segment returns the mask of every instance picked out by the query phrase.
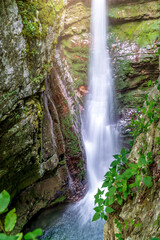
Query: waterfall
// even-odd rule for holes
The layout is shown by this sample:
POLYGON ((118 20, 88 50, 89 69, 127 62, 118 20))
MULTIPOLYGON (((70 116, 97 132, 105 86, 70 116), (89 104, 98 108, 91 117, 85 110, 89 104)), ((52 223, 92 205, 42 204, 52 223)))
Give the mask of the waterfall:
POLYGON ((113 83, 111 71, 109 53, 107 47, 107 33, 108 29, 106 0, 92 0, 92 21, 91 25, 92 41, 90 55, 89 80, 89 92, 86 98, 86 102, 84 114, 82 121, 82 135, 86 152, 89 190, 84 199, 74 204, 71 204, 63 214, 59 221, 56 220, 51 229, 46 234, 43 239, 48 236, 54 236, 48 239, 66 240, 64 239, 73 240, 96 240, 103 239, 103 232, 104 222, 100 220, 92 223, 92 218, 94 214, 94 196, 97 192, 98 187, 101 187, 104 175, 107 170, 108 169, 113 158, 112 155, 117 152, 116 143, 117 135, 116 126, 113 120, 113 83))
POLYGON ((89 93, 87 97, 86 104, 86 109, 82 123, 82 134, 84 142, 86 152, 87 160, 87 167, 89 187, 89 191, 94 191, 102 180, 104 175, 110 164, 112 160, 112 156, 116 150, 116 129, 113 123, 113 82, 111 73, 110 60, 109 53, 107 47, 107 34, 108 28, 107 11, 106 0, 92 0, 92 17, 91 28, 92 38, 90 58, 89 77, 89 93))

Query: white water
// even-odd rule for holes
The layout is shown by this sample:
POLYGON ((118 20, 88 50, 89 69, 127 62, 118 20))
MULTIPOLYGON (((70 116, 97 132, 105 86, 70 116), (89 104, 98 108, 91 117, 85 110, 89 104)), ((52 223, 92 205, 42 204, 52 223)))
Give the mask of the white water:
POLYGON ((95 189, 103 179, 103 177, 110 164, 112 160, 112 156, 116 150, 116 135, 117 135, 115 126, 113 123, 113 82, 111 72, 110 61, 109 54, 107 48, 107 38, 108 24, 106 12, 107 12, 106 0, 92 0, 92 23, 91 28, 92 38, 92 42, 90 58, 89 81, 89 93, 87 98, 86 107, 86 112, 84 117, 82 133, 85 147, 86 150, 87 162, 89 189, 90 192, 95 191, 95 189))

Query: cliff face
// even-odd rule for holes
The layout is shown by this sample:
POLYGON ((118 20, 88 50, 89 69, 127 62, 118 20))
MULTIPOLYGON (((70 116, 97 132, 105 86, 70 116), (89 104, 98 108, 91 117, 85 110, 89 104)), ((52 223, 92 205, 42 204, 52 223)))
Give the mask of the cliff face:
MULTIPOLYGON (((126 139, 127 135, 125 127, 129 120, 131 115, 136 107, 142 107, 145 99, 145 95, 149 93, 149 101, 156 100, 157 104, 156 108, 159 109, 159 93, 156 87, 152 88, 159 75, 158 58, 158 47, 160 43, 160 33, 159 28, 160 24, 159 15, 159 1, 124 1, 110 1, 109 15, 110 25, 109 41, 113 63, 113 70, 115 81, 119 110, 121 114, 120 126, 122 131, 122 137, 126 139)), ((154 180, 153 186, 149 189, 143 187, 130 198, 122 204, 122 206, 117 207, 115 213, 111 214, 105 225, 104 232, 104 240, 108 240, 117 239, 115 234, 121 234, 122 238, 130 240, 147 239, 154 237, 159 237, 159 166, 159 144, 157 141, 160 135, 159 126, 159 120, 152 124, 146 133, 141 133, 137 138, 130 154, 128 158, 130 162, 135 162, 139 157, 138 153, 140 149, 143 149, 145 155, 149 152, 153 152, 153 163, 150 169, 150 174, 154 180), (122 232, 117 227, 116 218, 122 226, 122 232)))
POLYGON ((125 119, 130 119, 131 114, 133 114, 135 108, 142 107, 144 101, 144 97, 152 87, 152 84, 157 80, 159 72, 158 69, 158 48, 160 40, 159 28, 160 24, 159 16, 160 10, 159 5, 159 1, 120 1, 110 1, 109 10, 109 20, 110 24, 109 33, 109 45, 113 66, 113 73, 115 81, 117 102, 118 104, 118 108, 121 118, 120 122, 121 134, 123 141, 127 143, 127 132, 125 128, 128 123, 125 119), (148 81, 152 81, 149 87, 148 85, 148 81))
MULTIPOLYGON (((140 190, 135 189, 133 196, 128 198, 122 205, 116 208, 117 209, 114 213, 110 215, 105 225, 104 232, 104 240, 109 240, 116 239, 115 234, 122 234, 122 239, 138 240, 139 239, 148 239, 155 238, 160 236, 159 223, 160 212, 159 207, 160 207, 159 194, 159 186, 160 170, 159 166, 160 152, 160 144, 158 139, 160 139, 160 119, 156 119, 151 125, 146 133, 142 133, 138 136, 132 149, 128 157, 128 161, 131 163, 137 162, 139 158, 139 153, 140 149, 143 149, 144 155, 147 156, 147 153, 152 153, 153 162, 150 166, 148 170, 148 174, 153 177, 153 183, 152 187, 148 189, 147 187, 141 185, 140 190), (114 219, 118 219, 118 220, 122 227, 121 232, 117 225, 114 219)), ((160 105, 159 98, 160 94, 156 86, 150 92, 148 100, 151 101, 155 100, 157 103, 156 110, 160 109, 160 105)))
POLYGON ((80 120, 78 103, 74 95, 73 82, 64 59, 56 49, 58 38, 64 27, 64 22, 66 3, 62 0, 34 1, 12 1, 9 0, 0 2, 0 28, 1 32, 0 43, 0 67, 1 71, 0 84, 0 92, 1 96, 0 105, 0 192, 4 189, 8 190, 14 200, 13 203, 17 209, 18 221, 18 228, 21 229, 24 225, 36 212, 45 207, 51 205, 54 200, 62 196, 72 198, 75 196, 74 191, 79 191, 78 198, 82 196, 84 184, 80 183, 84 180, 84 162, 82 158, 83 149, 81 140, 80 129, 80 120))

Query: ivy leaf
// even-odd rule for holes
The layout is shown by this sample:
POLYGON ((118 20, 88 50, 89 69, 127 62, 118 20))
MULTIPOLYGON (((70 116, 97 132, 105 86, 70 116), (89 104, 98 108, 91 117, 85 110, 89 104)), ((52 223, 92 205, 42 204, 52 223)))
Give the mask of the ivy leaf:
POLYGON ((147 176, 143 178, 143 182, 149 189, 152 185, 152 178, 149 176, 147 176))
POLYGON ((142 179, 142 176, 141 175, 137 175, 135 179, 135 183, 137 188, 139 189, 139 186, 142 179))
POLYGON ((107 212, 105 213, 109 213, 107 214, 114 212, 115 210, 113 208, 109 207, 107 207, 105 211, 107 212))
POLYGON ((118 160, 117 162, 116 160, 112 162, 110 166, 113 167, 117 166, 118 162, 118 160))
POLYGON ((109 204, 107 205, 112 205, 113 204, 115 200, 114 196, 112 196, 109 200, 109 204))
POLYGON ((123 199, 121 198, 117 198, 117 201, 119 205, 122 205, 123 201, 123 199))
POLYGON ((18 237, 16 236, 10 236, 12 235, 8 236, 3 233, 0 233, 0 240, 18 240, 18 237))
POLYGON ((153 81, 149 80, 147 85, 149 86, 147 87, 152 86, 152 82, 153 81))
POLYGON ((121 150, 121 155, 124 156, 125 156, 126 152, 126 151, 123 147, 121 150))
POLYGON ((99 212, 103 209, 100 207, 96 207, 93 209, 97 212, 99 212))
POLYGON ((23 233, 19 233, 15 235, 19 238, 16 240, 22 240, 23 236, 23 233))
POLYGON ((12 231, 15 226, 17 220, 17 216, 15 212, 16 211, 15 208, 13 209, 6 215, 5 220, 5 231, 8 232, 12 231))
POLYGON ((104 200, 101 198, 97 200, 98 204, 101 205, 103 204, 104 200))
POLYGON ((4 212, 8 206, 10 201, 10 196, 8 192, 4 190, 0 193, 0 214, 4 212))
POLYGON ((96 212, 93 217, 92 220, 93 221, 95 221, 99 219, 100 217, 100 213, 96 212))
POLYGON ((123 194, 125 201, 127 199, 128 195, 127 191, 126 193, 125 191, 123 194))
POLYGON ((116 187, 111 187, 109 190, 109 196, 113 196, 116 191, 116 187))
POLYGON ((131 171, 132 170, 128 169, 122 174, 122 178, 127 180, 134 175, 131 171))
POLYGON ((30 239, 34 240, 37 239, 35 238, 41 236, 43 232, 42 233, 42 229, 38 228, 40 229, 35 229, 35 230, 26 234, 25 233, 24 239, 27 240, 32 240, 30 239))
POLYGON ((123 186, 122 184, 122 190, 123 194, 126 192, 127 188, 127 182, 128 181, 124 180, 122 182, 123 186))
POLYGON ((122 157, 122 162, 126 164, 127 162, 127 157, 125 156, 122 157))
POLYGON ((114 158, 118 160, 119 159, 119 155, 113 155, 114 158))
POLYGON ((102 186, 102 188, 105 188, 109 186, 109 182, 107 181, 108 182, 105 181, 102 186))
POLYGON ((145 165, 146 163, 145 155, 143 153, 139 159, 140 162, 145 165))

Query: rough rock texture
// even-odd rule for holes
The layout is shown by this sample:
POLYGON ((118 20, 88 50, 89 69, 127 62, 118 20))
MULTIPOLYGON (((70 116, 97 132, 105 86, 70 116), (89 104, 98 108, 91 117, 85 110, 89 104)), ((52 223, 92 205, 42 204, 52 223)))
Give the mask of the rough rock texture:
MULTIPOLYGON (((123 233, 123 239, 133 240, 137 240, 141 239, 143 240, 150 239, 153 237, 160 237, 159 223, 160 213, 160 202, 159 200, 160 194, 159 190, 160 186, 160 168, 159 164, 160 156, 160 146, 157 139, 160 139, 160 120, 152 123, 149 129, 146 133, 141 133, 137 138, 130 154, 128 158, 130 162, 136 161, 139 157, 138 153, 140 149, 144 149, 145 156, 149 152, 153 152, 153 163, 150 169, 150 173, 154 180, 153 186, 149 189, 145 187, 141 187, 140 191, 135 193, 134 197, 127 200, 119 209, 109 216, 109 219, 105 225, 104 232, 104 240, 112 240, 116 239, 115 234, 120 232, 115 223, 115 219, 117 218, 123 226, 122 235, 123 233), (128 225, 125 224, 128 223, 128 225)), ((157 109, 160 109, 159 94, 157 87, 154 87, 149 96, 149 100, 157 99, 157 109)))
POLYGON ((0 10, 0 20, 1 36, 0 41, 1 51, 0 66, 1 70, 0 85, 1 100, 0 105, 0 133, 1 137, 0 144, 0 158, 1 174, 0 189, 6 188, 13 196, 39 178, 43 175, 41 152, 43 108, 41 94, 44 90, 44 80, 47 76, 46 68, 53 57, 53 42, 56 42, 60 29, 60 22, 62 18, 63 8, 62 0, 53 2, 52 9, 56 15, 55 4, 59 4, 59 9, 57 13, 56 24, 49 25, 46 29, 45 36, 43 31, 39 25, 43 26, 40 20, 36 17, 42 13, 42 10, 36 9, 36 16, 34 16, 36 6, 34 1, 28 1, 26 4, 18 0, 16 1, 7 1, 1 1, 0 10), (33 12, 28 12, 28 16, 24 19, 24 14, 29 6, 33 12), (33 19, 30 19, 32 15, 33 19), (35 29, 39 27, 39 30, 35 29))
POLYGON ((109 10, 109 37, 108 41, 113 65, 113 73, 115 81, 116 90, 117 104, 121 120, 119 123, 121 130, 123 142, 128 142, 128 130, 126 130, 126 123, 125 119, 132 115, 137 107, 142 107, 144 101, 144 97, 148 92, 158 77, 158 47, 160 44, 160 21, 159 16, 160 12, 159 1, 124 1, 121 0, 117 1, 110 1, 109 10), (152 81, 148 88, 148 81, 152 81))
POLYGON ((61 58, 54 58, 59 35, 62 31, 64 26, 65 8, 66 2, 62 0, 52 0, 42 1, 30 0, 26 1, 16 0, 1 0, 0 5, 0 92, 1 97, 0 102, 0 192, 4 189, 8 190, 11 195, 13 200, 12 205, 16 206, 19 220, 17 230, 21 229, 34 214, 42 208, 51 205, 54 200, 64 195, 71 199, 75 196, 74 191, 79 191, 77 198, 82 197, 84 184, 80 183, 84 180, 84 161, 82 161, 82 154, 83 150, 81 142, 79 108, 76 104, 77 100, 73 95, 73 82, 66 68, 66 64, 61 62, 61 58), (71 88, 70 96, 67 88, 71 88))
POLYGON ((59 40, 62 47, 60 51, 66 60, 69 68, 69 71, 73 80, 73 88, 75 93, 78 98, 81 105, 83 105, 83 97, 86 93, 86 86, 88 83, 88 71, 89 55, 90 33, 90 18, 91 12, 90 5, 90 1, 69 1, 66 10, 66 16, 64 24, 64 30, 61 35, 59 40), (80 90, 84 87, 84 91, 80 90))

